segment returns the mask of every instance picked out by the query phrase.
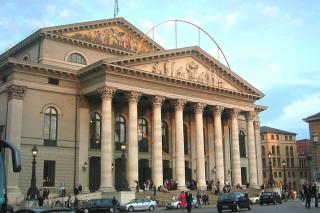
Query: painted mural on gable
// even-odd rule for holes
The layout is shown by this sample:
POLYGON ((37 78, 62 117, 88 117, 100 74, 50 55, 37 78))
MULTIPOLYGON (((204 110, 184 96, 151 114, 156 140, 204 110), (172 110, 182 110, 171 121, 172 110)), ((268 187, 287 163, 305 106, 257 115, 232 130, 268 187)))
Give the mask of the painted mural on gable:
POLYGON ((210 69, 195 60, 191 57, 186 57, 186 58, 170 60, 158 61, 152 64, 146 64, 133 66, 133 68, 140 69, 146 71, 152 72, 158 74, 168 76, 200 83, 211 86, 219 87, 239 91, 236 87, 231 84, 224 79, 220 75, 216 73, 216 70, 210 69))
POLYGON ((109 45, 126 49, 136 52, 138 49, 140 53, 144 53, 151 52, 151 48, 146 46, 146 45, 141 44, 141 39, 122 29, 121 27, 117 26, 112 26, 108 27, 88 30, 84 30, 80 31, 62 34, 69 37, 94 43, 104 45, 109 45))

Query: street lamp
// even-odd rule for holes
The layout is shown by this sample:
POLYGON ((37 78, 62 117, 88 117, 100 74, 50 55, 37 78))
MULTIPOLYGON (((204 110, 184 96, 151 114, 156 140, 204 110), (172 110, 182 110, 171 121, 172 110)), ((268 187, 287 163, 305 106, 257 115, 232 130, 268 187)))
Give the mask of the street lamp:
POLYGON ((37 150, 36 146, 33 146, 32 151, 31 149, 32 153, 33 160, 32 163, 32 172, 31 185, 29 189, 27 195, 28 193, 28 199, 30 200, 35 200, 38 194, 38 190, 36 184, 36 159, 38 152, 38 148, 37 150))
POLYGON ((313 131, 312 136, 312 171, 314 172, 313 177, 313 178, 315 182, 315 177, 318 169, 317 166, 317 149, 318 137, 315 131, 313 131))
POLYGON ((274 186, 274 182, 272 168, 272 164, 271 159, 272 155, 269 151, 268 155, 269 161, 269 168, 270 166, 269 170, 270 168, 269 181, 268 186, 271 188, 275 187, 274 186))
POLYGON ((283 188, 286 192, 287 189, 287 185, 286 172, 286 161, 284 160, 282 161, 284 176, 284 181, 283 188))
POLYGON ((121 180, 120 184, 121 183, 119 191, 128 191, 130 190, 128 186, 128 182, 126 178, 126 160, 125 153, 126 147, 125 145, 121 145, 121 149, 122 153, 121 158, 121 165, 122 163, 121 169, 122 167, 121 172, 121 180))

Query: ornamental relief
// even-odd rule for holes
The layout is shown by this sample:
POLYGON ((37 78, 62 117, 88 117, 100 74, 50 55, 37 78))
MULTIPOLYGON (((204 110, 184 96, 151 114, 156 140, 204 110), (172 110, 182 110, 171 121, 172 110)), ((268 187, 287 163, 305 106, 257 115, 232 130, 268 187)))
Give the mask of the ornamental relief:
POLYGON ((134 68, 152 72, 153 73, 180 79, 183 79, 207 85, 235 90, 239 90, 232 85, 224 80, 221 76, 217 74, 215 70, 209 69, 200 63, 195 60, 191 57, 186 57, 188 58, 178 59, 172 60, 158 61, 152 64, 149 64, 133 66, 134 68))

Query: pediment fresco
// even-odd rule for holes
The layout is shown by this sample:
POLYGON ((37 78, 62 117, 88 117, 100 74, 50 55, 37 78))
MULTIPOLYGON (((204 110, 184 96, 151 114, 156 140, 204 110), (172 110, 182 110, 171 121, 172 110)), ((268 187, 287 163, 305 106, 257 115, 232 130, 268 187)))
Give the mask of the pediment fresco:
POLYGON ((132 68, 138 69, 158 74, 162 75, 191 81, 211 86, 219 87, 233 90, 240 91, 240 90, 221 77, 216 71, 205 66, 198 61, 191 57, 183 57, 185 58, 173 59, 167 60, 154 62, 154 63, 139 65, 132 66, 132 68))
POLYGON ((113 46, 116 48, 126 49, 130 51, 136 52, 138 48, 140 53, 146 53, 151 52, 151 48, 141 43, 141 39, 119 26, 108 26, 110 27, 96 28, 97 29, 83 30, 74 32, 64 33, 63 35, 68 37, 98 44, 103 45, 113 46), (141 47, 138 46, 141 45, 141 47))

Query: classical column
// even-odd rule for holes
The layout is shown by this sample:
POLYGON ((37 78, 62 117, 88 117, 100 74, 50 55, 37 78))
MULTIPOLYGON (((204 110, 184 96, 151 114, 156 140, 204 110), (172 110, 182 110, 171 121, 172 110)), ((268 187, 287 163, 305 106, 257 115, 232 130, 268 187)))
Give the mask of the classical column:
POLYGON ((182 190, 186 188, 185 183, 185 167, 184 148, 184 144, 183 123, 183 109, 186 102, 186 101, 181 99, 177 99, 175 102, 175 116, 176 136, 176 176, 178 184, 178 190, 182 190))
POLYGON ((89 106, 87 98, 84 96, 80 96, 78 100, 79 108, 78 113, 77 130, 77 139, 79 142, 79 148, 77 154, 78 161, 77 159, 78 168, 77 169, 78 173, 77 178, 78 176, 78 180, 77 182, 81 184, 83 187, 83 191, 89 191, 89 169, 83 169, 83 167, 85 163, 89 164, 88 154, 88 150, 90 142, 89 137, 90 139, 90 117, 89 106))
POLYGON ((257 183, 259 186, 263 184, 263 174, 262 169, 263 171, 262 164, 261 149, 260 132, 260 124, 259 120, 258 113, 256 113, 256 119, 257 119, 254 123, 255 132, 255 136, 256 152, 257 168, 257 173, 258 181, 257 183))
POLYGON ((156 186, 157 187, 161 185, 163 185, 163 175, 162 154, 162 139, 161 118, 161 110, 162 102, 164 101, 165 97, 159 96, 154 96, 153 99, 153 129, 152 160, 152 176, 153 182, 156 186))
POLYGON ((215 106, 214 108, 213 106, 214 118, 214 134, 215 138, 214 145, 215 143, 214 149, 215 147, 215 154, 214 152, 215 157, 216 175, 216 182, 220 181, 220 187, 222 187, 224 183, 224 165, 223 152, 222 133, 222 129, 221 116, 222 112, 224 109, 224 107, 220 106, 215 106))
POLYGON ((238 116, 241 111, 242 110, 237 109, 233 109, 231 112, 231 117, 232 137, 232 145, 231 149, 232 157, 232 184, 235 186, 239 184, 241 185, 242 184, 241 179, 241 173, 240 156, 239 141, 238 122, 238 116))
POLYGON ((98 89, 102 99, 102 123, 101 146, 101 170, 100 191, 114 191, 114 187, 112 179, 112 172, 113 154, 114 150, 112 148, 112 121, 112 100, 113 96, 117 89, 111 87, 104 86, 98 89))
MULTIPOLYGON (((12 143, 20 150, 22 131, 23 106, 23 100, 25 93, 25 87, 13 84, 7 87, 8 100, 7 109, 7 117, 6 136, 6 140, 12 143)), ((6 151, 6 160, 7 168, 6 166, 7 178, 8 200, 10 204, 16 204, 17 198, 21 196, 21 192, 19 188, 19 173, 14 173, 13 171, 11 153, 10 151, 6 151)))
POLYGON ((204 190, 206 189, 205 170, 205 164, 204 145, 203 125, 203 111, 206 105, 202 103, 196 103, 195 108, 195 112, 196 132, 196 152, 197 156, 196 160, 197 170, 197 185, 198 189, 204 190))
POLYGON ((255 114, 254 116, 254 112, 248 112, 246 118, 247 123, 248 141, 248 152, 249 172, 249 182, 250 186, 257 186, 258 182, 257 177, 257 165, 256 152, 256 148, 254 134, 254 128, 253 121, 255 114))
POLYGON ((141 92, 132 91, 127 94, 128 95, 129 107, 129 121, 128 128, 129 126, 128 139, 128 143, 127 141, 128 147, 127 173, 127 177, 129 188, 134 191, 136 186, 136 182, 134 181, 137 181, 139 177, 138 168, 139 163, 138 154, 138 128, 137 109, 137 105, 139 100, 141 96, 141 92))

